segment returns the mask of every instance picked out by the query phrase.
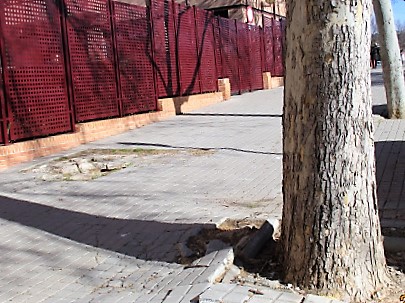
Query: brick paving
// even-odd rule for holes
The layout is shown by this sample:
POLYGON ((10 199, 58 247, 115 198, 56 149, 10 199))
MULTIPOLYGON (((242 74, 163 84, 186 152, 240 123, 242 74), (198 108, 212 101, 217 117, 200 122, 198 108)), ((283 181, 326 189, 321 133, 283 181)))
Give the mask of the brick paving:
MULTIPOLYGON (((244 302, 252 303, 257 302, 337 302, 330 299, 299 295, 278 290, 263 289, 261 294, 252 293, 247 287, 224 283, 214 284, 216 275, 227 267, 232 253, 228 250, 215 251, 189 268, 177 263, 178 245, 204 228, 213 228, 225 218, 266 218, 280 219, 282 204, 281 191, 282 139, 281 134, 282 88, 235 96, 229 101, 82 146, 73 150, 14 167, 1 173, 0 196, 0 265, 2 272, 0 280, 0 302, 189 302, 201 294, 200 302, 244 302), (124 149, 151 148, 177 151, 163 156, 141 158, 125 169, 91 181, 52 182, 40 180, 40 174, 31 172, 28 168, 43 165, 54 159, 94 148, 124 149)), ((403 179, 405 122, 384 120, 376 117, 376 147, 378 184, 382 221, 386 226, 404 227, 403 179)), ((380 84, 373 87, 375 110, 383 110, 384 98, 380 84)), ((378 71, 374 71, 373 79, 379 79, 378 71)))

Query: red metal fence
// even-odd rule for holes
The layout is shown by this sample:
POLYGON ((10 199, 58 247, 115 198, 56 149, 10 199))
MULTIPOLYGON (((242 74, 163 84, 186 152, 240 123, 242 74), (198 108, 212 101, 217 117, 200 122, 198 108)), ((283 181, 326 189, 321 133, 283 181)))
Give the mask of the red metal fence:
POLYGON ((236 25, 237 24, 235 20, 232 20, 223 18, 219 18, 220 43, 221 47, 222 63, 222 71, 221 76, 224 77, 229 78, 231 85, 231 93, 240 93, 241 91, 240 87, 239 70, 239 56, 238 45, 237 43, 238 39, 236 25))
POLYGON ((148 12, 145 7, 140 7, 118 2, 113 2, 114 28, 116 40, 117 57, 117 61, 119 81, 119 90, 123 115, 133 114, 141 112, 153 111, 157 108, 153 65, 152 48, 152 33, 149 21, 148 12))
POLYGON ((153 30, 154 56, 153 64, 156 72, 156 82, 158 94, 159 97, 170 97, 179 95, 180 89, 179 82, 177 46, 177 41, 175 33, 175 21, 174 10, 175 8, 174 1, 161 0, 159 1, 151 1, 151 11, 153 30))
POLYGON ((217 83, 218 76, 216 58, 216 44, 214 32, 214 27, 216 20, 212 13, 201 9, 195 9, 195 15, 197 35, 198 57, 197 68, 200 72, 200 84, 202 93, 217 91, 218 87, 218 81, 217 83))
POLYGON ((1 61, 0 62, 0 144, 4 144, 5 143, 5 139, 7 136, 7 127, 6 112, 4 96, 4 83, 2 75, 3 75, 3 71, 1 61))
POLYGON ((268 71, 277 76, 284 75, 283 58, 283 45, 285 24, 284 20, 270 19, 264 20, 264 29, 215 16, 210 12, 193 7, 177 4, 172 0, 151 0, 150 8, 136 6, 112 0, 1 0, 0 8, 0 144, 7 144, 14 141, 73 131, 75 123, 157 110, 157 98, 218 91, 217 79, 226 77, 230 79, 232 94, 262 89, 262 73, 268 71))
POLYGON ((75 106, 76 121, 87 121, 91 120, 111 117, 115 117, 119 115, 119 106, 117 98, 117 86, 114 57, 113 38, 111 27, 109 1, 107 0, 64 0, 66 5, 66 17, 68 44, 73 88, 73 102, 75 106))
POLYGON ((180 88, 180 95, 187 95, 201 93, 200 64, 199 54, 197 52, 197 38, 195 21, 194 8, 180 4, 176 6, 176 26, 177 46, 177 50, 179 57, 180 88))
POLYGON ((262 68, 262 36, 263 32, 262 32, 261 28, 254 26, 249 26, 250 39, 249 44, 250 66, 250 83, 251 85, 250 90, 258 90, 263 89, 263 81, 262 72, 264 71, 262 68))
POLYGON ((3 120, 7 117, 7 129, 1 133, 9 133, 8 140, 12 141, 30 138, 46 134, 52 134, 71 131, 73 127, 70 117, 70 111, 67 90, 63 48, 62 27, 61 28, 59 9, 54 0, 38 0, 34 1, 18 0, 2 0, 0 4, 0 24, 2 32, 1 41, 2 72, 4 79, 4 89, 6 104, 2 101, 3 108, 2 112, 3 128, 5 124, 3 120))

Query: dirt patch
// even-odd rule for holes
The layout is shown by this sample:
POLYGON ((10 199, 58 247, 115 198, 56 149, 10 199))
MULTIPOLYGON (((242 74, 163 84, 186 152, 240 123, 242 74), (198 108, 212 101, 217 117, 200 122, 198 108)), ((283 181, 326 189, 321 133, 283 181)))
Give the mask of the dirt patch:
MULTIPOLYGON (((258 255, 253 259, 247 259, 240 254, 244 245, 258 230, 265 220, 256 220, 244 219, 242 220, 227 220, 215 229, 204 229, 197 235, 189 239, 187 246, 196 254, 192 257, 181 260, 183 264, 188 264, 198 258, 204 256, 209 242, 215 240, 219 240, 230 245, 234 248, 235 258, 234 264, 238 266, 241 271, 234 278, 232 282, 244 285, 255 286, 263 286, 275 289, 284 289, 304 295, 307 292, 291 285, 282 283, 282 268, 279 262, 279 258, 278 247, 275 247, 274 242, 268 243, 258 255)), ((395 252, 386 251, 386 257, 389 273, 393 282, 386 289, 379 293, 379 298, 370 301, 370 303, 386 303, 401 302, 399 299, 401 295, 405 293, 405 251, 395 252)), ((395 231, 391 230, 390 235, 401 236, 401 232, 395 231)), ((279 230, 273 234, 273 238, 276 242, 279 237, 279 230)))
POLYGON ((91 149, 83 151, 67 156, 61 157, 44 164, 32 167, 23 171, 25 173, 30 172, 36 174, 39 179, 46 181, 89 181, 129 167, 142 160, 159 158, 181 154, 186 154, 194 156, 206 156, 211 155, 214 151, 206 150, 208 151, 201 150, 197 151, 191 150, 145 149, 138 148, 136 149, 91 149))
MULTIPOLYGON (((276 254, 273 246, 274 242, 267 244, 260 254, 253 259, 243 256, 242 251, 248 241, 259 229, 266 220, 245 219, 239 220, 233 220, 227 219, 215 229, 203 229, 198 235, 189 238, 187 245, 195 254, 192 258, 184 258, 180 261, 185 265, 205 255, 206 250, 209 243, 214 240, 219 240, 233 247, 235 255, 235 265, 241 268, 240 279, 245 279, 252 274, 258 279, 263 277, 268 278, 279 278, 279 268, 276 258, 276 254)), ((279 233, 277 230, 273 235, 273 239, 277 239, 279 233)))

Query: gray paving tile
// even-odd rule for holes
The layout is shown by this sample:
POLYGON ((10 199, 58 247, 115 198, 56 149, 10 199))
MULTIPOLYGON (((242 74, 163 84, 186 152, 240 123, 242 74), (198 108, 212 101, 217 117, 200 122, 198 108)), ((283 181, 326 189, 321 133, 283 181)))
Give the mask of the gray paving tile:
MULTIPOLYGON (((281 218, 282 134, 281 124, 282 104, 282 88, 269 91, 261 91, 233 97, 230 101, 195 111, 192 115, 180 116, 82 146, 75 149, 19 166, 0 173, 0 245, 2 276, 0 280, 1 301, 12 299, 17 302, 28 299, 24 296, 29 281, 37 287, 36 291, 48 302, 63 300, 63 293, 74 296, 73 288, 81 291, 76 300, 97 299, 96 290, 110 283, 114 291, 110 297, 125 302, 151 302, 161 300, 168 290, 174 291, 178 285, 186 289, 193 283, 198 283, 198 277, 208 271, 204 269, 184 270, 181 265, 172 263, 177 259, 171 248, 205 227, 211 227, 225 217, 236 218, 281 218), (126 169, 92 181, 64 182, 48 182, 37 179, 33 173, 20 171, 59 157, 92 148, 138 148, 175 149, 178 153, 165 157, 143 158, 126 169), (121 282, 126 287, 132 287, 134 292, 114 293, 121 282), (60 289, 56 292, 49 289, 44 281, 60 289), (159 273, 155 280, 151 280, 155 271, 159 273)), ((391 226, 403 226, 404 198, 403 170, 405 155, 405 121, 378 120, 375 125, 376 133, 377 176, 382 222, 391 226)), ((377 87, 373 89, 374 105, 384 104, 384 92, 377 87)), ((214 259, 207 256, 200 265, 210 265, 214 259)), ((108 300, 108 294, 104 292, 100 294, 108 300)))

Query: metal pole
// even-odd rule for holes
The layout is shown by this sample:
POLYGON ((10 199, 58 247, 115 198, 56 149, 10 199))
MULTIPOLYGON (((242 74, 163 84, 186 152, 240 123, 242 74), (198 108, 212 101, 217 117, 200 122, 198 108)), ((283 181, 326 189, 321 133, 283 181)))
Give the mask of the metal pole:
MULTIPOLYGON (((8 95, 8 87, 6 84, 8 78, 5 72, 5 66, 2 66, 1 80, 1 84, 2 88, 0 91, 1 95, 0 98, 0 106, 2 122, 1 125, 1 130, 3 134, 4 140, 4 145, 9 145, 11 140, 10 134, 12 118, 13 117, 10 106, 9 107, 7 103, 8 95)), ((6 62, 5 59, 6 58, 4 37, 3 30, 0 21, 0 63, 6 62)), ((4 1, 0 5, 0 16, 4 17, 4 1)))
POLYGON ((122 96, 119 61, 118 46, 116 36, 116 35, 115 12, 113 4, 111 0, 107 0, 108 12, 110 21, 111 37, 113 49, 112 49, 114 61, 113 63, 114 65, 116 85, 116 95, 119 114, 121 118, 124 114, 123 109, 122 96))
POLYGON ((150 42, 151 52, 151 56, 150 60, 152 61, 151 63, 153 70, 154 91, 155 93, 154 100, 155 98, 155 107, 157 110, 157 105, 159 94, 158 90, 157 75, 157 64, 155 56, 155 44, 154 25, 154 21, 153 8, 152 10, 154 0, 150 0, 149 5, 147 8, 148 10, 148 18, 149 16, 148 28, 150 35, 151 40, 150 38, 151 44, 150 42))

